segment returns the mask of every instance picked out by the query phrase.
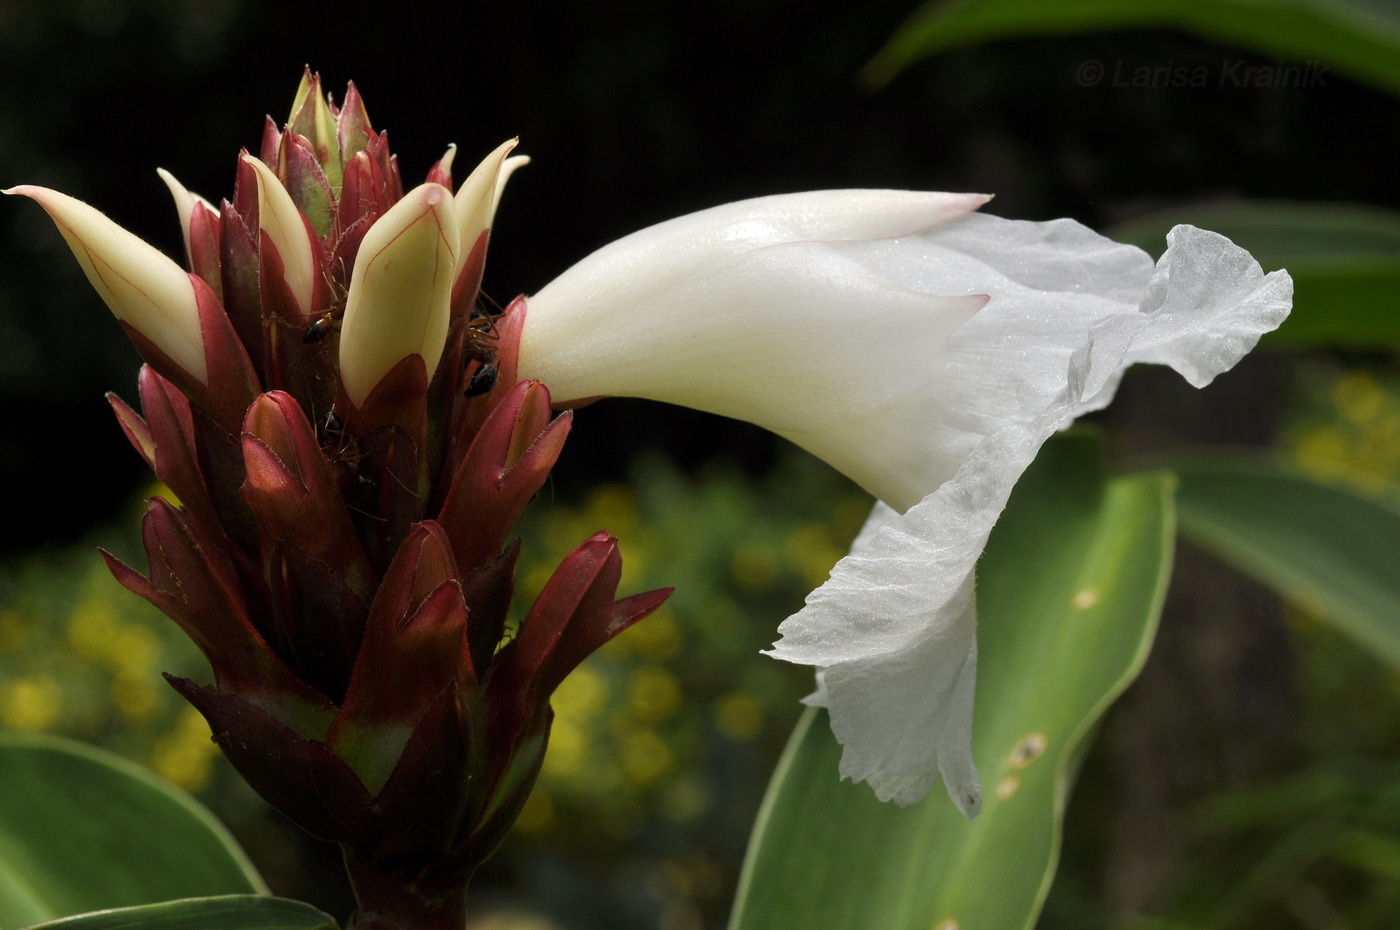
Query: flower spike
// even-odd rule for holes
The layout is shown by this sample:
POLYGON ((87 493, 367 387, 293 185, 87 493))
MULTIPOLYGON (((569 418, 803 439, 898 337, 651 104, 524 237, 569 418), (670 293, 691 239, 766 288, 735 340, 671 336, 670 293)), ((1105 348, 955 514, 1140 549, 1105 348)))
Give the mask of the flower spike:
POLYGON ((112 409, 131 444, 180 501, 153 500, 143 525, 147 572, 106 557, 117 582, 155 604, 190 635, 213 667, 213 688, 168 676, 171 685, 204 716, 225 755, 263 797, 306 830, 341 844, 360 908, 351 926, 461 930, 467 881, 509 831, 540 771, 552 716, 548 693, 585 655, 660 602, 658 592, 613 601, 621 560, 609 536, 571 556, 531 612, 524 648, 510 646, 507 630, 520 546, 506 536, 559 455, 572 415, 554 415, 545 386, 516 379, 516 344, 524 310, 489 314, 476 306, 489 232, 505 179, 526 159, 509 156, 514 139, 493 151, 453 195, 453 146, 407 195, 386 135, 374 130, 353 84, 339 109, 307 68, 284 127, 265 121, 258 153, 239 157, 232 193, 217 209, 161 170, 178 212, 189 272, 83 203, 41 187, 14 188, 44 206, 144 359, 139 410, 111 396, 112 409))

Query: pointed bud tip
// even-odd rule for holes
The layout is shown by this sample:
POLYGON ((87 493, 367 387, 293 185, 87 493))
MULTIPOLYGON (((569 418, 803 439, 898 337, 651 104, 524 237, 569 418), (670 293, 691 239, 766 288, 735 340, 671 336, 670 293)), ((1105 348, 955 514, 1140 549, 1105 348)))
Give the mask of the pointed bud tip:
POLYGON ((42 204, 46 195, 60 193, 51 189, 36 185, 20 184, 4 190, 0 192, 7 195, 16 195, 28 197, 42 204))
POLYGON ((201 383, 206 383, 207 371, 196 289, 187 272, 167 256, 90 205, 61 192, 35 185, 19 185, 4 192, 30 197, 46 211, 69 246, 91 284, 116 317, 201 383))
POLYGON ((257 177, 259 204, 259 224, 261 231, 267 235, 283 264, 283 276, 301 312, 307 317, 311 316, 318 266, 313 246, 315 234, 280 178, 266 163, 244 151, 240 155, 241 162, 252 168, 257 177))

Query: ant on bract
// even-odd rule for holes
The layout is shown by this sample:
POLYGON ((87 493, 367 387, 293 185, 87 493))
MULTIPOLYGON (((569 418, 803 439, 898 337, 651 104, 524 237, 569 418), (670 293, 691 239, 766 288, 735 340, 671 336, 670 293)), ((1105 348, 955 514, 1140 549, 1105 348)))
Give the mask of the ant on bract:
POLYGON ((334 314, 333 310, 328 309, 313 321, 304 332, 302 339, 303 344, 310 345, 319 342, 328 336, 338 326, 339 320, 338 316, 334 314))
POLYGON ((337 329, 345 310, 348 287, 345 282, 344 265, 343 259, 337 259, 338 274, 333 274, 330 268, 323 269, 323 276, 330 298, 330 303, 309 325, 303 334, 302 341, 305 346, 319 343, 337 329))
POLYGON ((504 312, 496 302, 482 291, 479 301, 473 306, 465 329, 463 343, 463 354, 464 366, 476 362, 478 366, 468 379, 463 395, 468 398, 481 396, 490 392, 495 386, 499 376, 499 371, 495 364, 498 334, 494 323, 504 312), (491 304, 489 309, 483 302, 491 304))
POLYGON ((319 422, 318 433, 324 437, 321 448, 327 459, 333 466, 337 466, 339 487, 347 505, 351 510, 367 518, 383 522, 384 518, 363 507, 356 505, 356 501, 368 505, 376 490, 375 480, 361 471, 361 466, 364 456, 358 441, 347 429, 343 420, 332 407, 319 422))
POLYGON ((344 466, 353 472, 358 472, 358 465, 362 457, 355 439, 346 429, 343 420, 332 407, 321 421, 319 431, 324 438, 321 448, 329 460, 344 466))

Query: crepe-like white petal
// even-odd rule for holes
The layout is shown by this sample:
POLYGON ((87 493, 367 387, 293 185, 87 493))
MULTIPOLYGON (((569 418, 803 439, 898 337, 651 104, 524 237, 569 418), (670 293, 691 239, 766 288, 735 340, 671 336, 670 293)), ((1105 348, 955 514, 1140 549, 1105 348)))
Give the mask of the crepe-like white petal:
POLYGON ((1170 365, 1199 386, 1233 365, 1288 313, 1293 285, 1285 272, 1263 273, 1248 254, 1217 234, 1183 226, 1171 231, 1168 253, 1145 275, 1131 253, 1068 221, 1031 225, 975 216, 933 232, 942 244, 962 252, 1005 280, 979 279, 994 298, 951 339, 941 402, 960 414, 964 457, 954 476, 902 515, 886 519, 859 550, 837 564, 828 582, 810 595, 804 608, 779 627, 783 637, 770 653, 781 659, 823 667, 824 696, 834 731, 845 747, 841 773, 870 783, 880 798, 907 804, 924 796, 940 770, 955 802, 968 814, 975 810, 976 778, 971 769, 971 701, 964 701, 958 681, 968 667, 951 664, 974 634, 969 594, 975 563, 1013 487, 1044 441, 1089 404, 1106 402, 1123 366, 1138 360, 1170 365), (1056 272, 1055 252, 1074 275, 1056 272), (1021 288, 1058 287, 1035 296, 1021 288))

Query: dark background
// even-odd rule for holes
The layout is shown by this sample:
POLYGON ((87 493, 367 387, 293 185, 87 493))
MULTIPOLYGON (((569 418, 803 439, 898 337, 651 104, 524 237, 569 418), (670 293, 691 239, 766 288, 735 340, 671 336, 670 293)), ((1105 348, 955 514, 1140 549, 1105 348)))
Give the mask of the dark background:
MULTIPOLYGON (((0 3, 0 184, 38 183, 75 194, 174 255, 181 251, 174 211, 154 169, 160 165, 213 201, 229 194, 237 149, 256 146, 264 114, 283 120, 303 64, 310 64, 338 94, 350 78, 362 89, 375 127, 389 130, 406 179, 413 183, 452 141, 464 166, 513 134, 536 161, 513 181, 499 217, 485 289, 500 302, 538 287, 592 249, 643 225, 729 200, 785 191, 853 186, 991 191, 993 213, 1032 220, 1069 215, 1098 228, 1161 206, 1242 196, 1400 205, 1400 107, 1394 99, 1329 73, 1320 89, 1111 87, 1114 65, 1206 67, 1215 79, 1230 61, 1273 62, 1164 31, 1009 41, 950 51, 913 67, 877 93, 862 87, 856 73, 912 9, 906 1, 597 2, 588 4, 285 3, 268 0, 10 0, 0 3), (1088 89, 1077 81, 1081 64, 1101 60, 1111 75, 1088 89)), ((101 392, 133 394, 136 359, 39 209, 18 200, 0 206, 0 481, 8 491, 5 553, 78 537, 88 522, 107 518, 147 479, 110 418, 101 392)), ((583 418, 556 479, 562 492, 602 476, 621 475, 638 446, 661 446, 689 466, 719 453, 761 470, 772 457, 772 441, 746 426, 643 404, 618 403, 583 418)))

